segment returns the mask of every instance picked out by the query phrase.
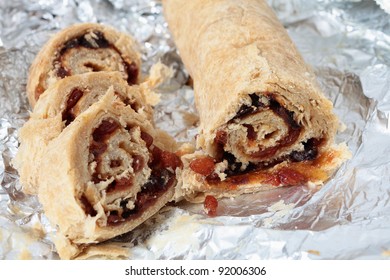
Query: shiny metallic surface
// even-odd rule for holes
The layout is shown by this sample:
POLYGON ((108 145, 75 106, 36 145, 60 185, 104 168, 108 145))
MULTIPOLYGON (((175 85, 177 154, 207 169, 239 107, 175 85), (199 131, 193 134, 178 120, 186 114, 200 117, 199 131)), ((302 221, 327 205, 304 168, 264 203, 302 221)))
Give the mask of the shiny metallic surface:
MULTIPOLYGON (((132 259, 389 259, 390 251, 390 15, 385 12, 387 1, 329 0, 293 1, 269 0, 305 59, 315 70, 324 93, 334 102, 336 113, 347 128, 338 134, 337 141, 348 143, 353 155, 322 188, 308 187, 286 188, 219 201, 218 216, 214 218, 207 217, 201 205, 182 202, 168 206, 134 231, 112 241, 126 243, 132 259)), ((12 161, 18 147, 17 131, 28 118, 30 108, 28 104, 25 89, 29 65, 38 51, 50 36, 66 26, 78 22, 100 22, 131 34, 139 41, 142 54, 144 75, 159 60, 175 69, 174 77, 160 86, 161 103, 156 105, 156 125, 167 131, 181 142, 192 142, 197 132, 197 118, 192 89, 189 85, 187 73, 182 64, 164 20, 160 1, 134 0, 130 1, 118 0, 6 1, 0 0, 0 247, 0 259, 58 259, 51 240, 55 229, 47 220, 36 197, 23 195, 12 161)))

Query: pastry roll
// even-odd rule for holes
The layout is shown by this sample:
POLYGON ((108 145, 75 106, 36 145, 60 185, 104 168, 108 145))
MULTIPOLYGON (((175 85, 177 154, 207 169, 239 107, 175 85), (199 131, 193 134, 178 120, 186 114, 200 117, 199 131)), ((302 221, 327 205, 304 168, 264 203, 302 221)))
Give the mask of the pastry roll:
POLYGON ((59 135, 63 129, 73 122, 76 117, 103 96, 111 86, 116 96, 126 105, 127 105, 137 113, 143 115, 147 120, 152 121, 152 107, 147 104, 144 93, 144 86, 130 86, 122 79, 122 75, 118 72, 92 72, 88 73, 66 77, 48 88, 40 98, 31 114, 30 118, 20 130, 19 135, 20 146, 16 157, 13 162, 19 173, 24 192, 30 194, 36 194, 38 187, 38 177, 41 159, 46 158, 45 151, 47 144, 59 135))
POLYGON ((171 143, 165 137, 160 137, 159 131, 155 130, 149 121, 118 99, 111 88, 103 98, 79 115, 59 136, 49 143, 45 153, 45 160, 41 162, 38 196, 46 215, 53 224, 58 226, 58 234, 56 240, 57 251, 62 259, 73 259, 85 251, 88 246, 101 242, 130 231, 154 214, 172 199, 176 182, 175 172, 181 165, 180 159, 173 153, 171 143))
POLYGON ((194 0, 190 1, 178 0, 163 0, 164 13, 175 42, 185 66, 193 79, 196 106, 200 117, 200 124, 197 145, 203 152, 183 156, 184 167, 180 192, 188 198, 194 199, 203 193, 219 196, 229 196, 284 186, 298 185, 310 182, 321 184, 329 178, 334 170, 350 155, 344 144, 336 145, 334 140, 338 125, 338 119, 334 114, 332 104, 321 92, 311 69, 304 61, 274 13, 264 0, 194 0))
POLYGON ((92 23, 83 23, 74 25, 64 29, 52 37, 44 46, 35 58, 31 66, 29 77, 27 83, 27 92, 30 104, 33 108, 36 102, 40 96, 48 87, 64 77, 90 72, 109 71, 119 71, 124 79, 130 85, 138 83, 140 70, 140 56, 136 49, 136 44, 133 38, 110 27, 92 23))

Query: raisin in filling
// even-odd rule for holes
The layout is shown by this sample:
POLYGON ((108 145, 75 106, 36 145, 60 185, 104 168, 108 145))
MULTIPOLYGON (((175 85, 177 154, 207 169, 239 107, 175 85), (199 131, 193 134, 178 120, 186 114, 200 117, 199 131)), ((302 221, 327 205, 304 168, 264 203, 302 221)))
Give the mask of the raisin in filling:
POLYGON ((266 108, 266 105, 260 101, 260 99, 258 95, 254 93, 249 95, 249 96, 251 99, 251 105, 249 105, 243 104, 238 111, 235 116, 235 117, 232 118, 232 120, 239 119, 246 116, 257 112, 263 108, 266 108))
MULTIPOLYGON (((116 130, 120 128, 120 124, 118 123, 114 120, 110 119, 107 119, 102 121, 100 125, 96 128, 92 134, 92 141, 90 145, 90 153, 93 154, 95 160, 96 160, 98 166, 101 160, 101 156, 106 150, 108 146, 107 142, 110 137, 116 130)), ((98 174, 94 173, 93 178, 97 181, 102 181, 97 178, 98 174)))
POLYGON ((65 125, 67 126, 72 122, 74 121, 75 117, 76 117, 74 111, 73 113, 73 109, 84 94, 83 91, 77 88, 73 89, 68 98, 66 103, 66 107, 62 114, 62 120, 65 121, 65 125))
POLYGON ((182 168, 182 163, 179 157, 173 153, 162 150, 153 144, 153 138, 147 132, 142 132, 141 137, 145 142, 151 156, 148 164, 152 171, 151 175, 146 183, 142 187, 141 191, 138 193, 132 209, 127 209, 127 200, 123 200, 120 204, 122 208, 122 213, 120 214, 116 211, 112 211, 108 217, 107 225, 114 225, 140 217, 147 209, 157 203, 158 199, 168 191, 176 182, 175 170, 177 167, 182 168))
POLYGON ((299 162, 309 160, 307 161, 312 161, 316 159, 318 155, 318 150, 323 141, 323 139, 318 139, 312 138, 307 141, 307 142, 303 143, 304 147, 304 151, 294 151, 289 155, 289 159, 294 162, 299 162))
POLYGON ((129 188, 133 185, 133 178, 128 178, 124 177, 126 178, 116 179, 107 187, 106 192, 108 194, 119 191, 125 190, 129 188))
POLYGON ((172 187, 175 182, 175 176, 171 172, 166 169, 157 170, 153 170, 151 175, 147 183, 143 186, 141 192, 137 193, 137 198, 134 203, 134 207, 131 209, 126 208, 127 200, 123 200, 120 205, 121 205, 123 211, 120 216, 117 211, 112 211, 108 217, 107 225, 114 225, 123 222, 138 218, 150 207, 154 205, 160 197, 172 187))
MULTIPOLYGON (((136 84, 139 71, 137 65, 133 62, 130 63, 125 60, 118 49, 105 38, 103 33, 99 31, 94 31, 93 34, 94 34, 93 43, 85 38, 85 35, 80 36, 67 41, 59 52, 59 57, 56 59, 55 64, 59 63, 59 67, 57 71, 57 76, 61 78, 72 75, 71 70, 66 68, 63 64, 63 56, 71 49, 77 48, 100 49, 112 49, 122 57, 122 63, 125 69, 127 76, 127 83, 130 85, 136 84)), ((100 69, 95 65, 90 64, 90 67, 96 71, 100 71, 100 69)))

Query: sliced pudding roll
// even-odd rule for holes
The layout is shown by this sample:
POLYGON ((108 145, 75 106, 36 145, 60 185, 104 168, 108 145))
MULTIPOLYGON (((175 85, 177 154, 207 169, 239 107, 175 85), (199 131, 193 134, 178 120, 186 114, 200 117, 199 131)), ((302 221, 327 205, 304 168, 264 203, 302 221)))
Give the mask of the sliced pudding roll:
POLYGON ((130 85, 137 84, 139 80, 140 67, 141 61, 134 39, 128 35, 120 32, 110 27, 93 23, 83 23, 74 25, 64 29, 55 35, 45 44, 32 63, 27 84, 27 92, 30 104, 33 108, 36 102, 40 96, 48 87, 64 77, 90 72, 109 71, 119 71, 124 79, 130 85))
POLYGON ((197 138, 197 146, 204 152, 185 156, 185 168, 182 175, 183 185, 181 191, 188 196, 196 196, 197 192, 226 196, 278 187, 304 184, 310 182, 320 184, 327 180, 335 170, 349 155, 346 146, 333 144, 338 125, 338 118, 334 115, 332 104, 321 92, 311 69, 304 61, 283 27, 272 10, 264 0, 217 0, 213 1, 201 0, 186 1, 182 0, 163 0, 164 13, 183 62, 193 79, 196 105, 200 116, 200 132, 197 138))
POLYGON ((20 130, 19 135, 20 146, 13 163, 18 170, 20 175, 20 179, 25 193, 36 194, 38 187, 38 177, 41 159, 46 158, 45 151, 47 144, 59 135, 63 129, 73 122, 75 118, 103 96, 111 86, 114 93, 125 105, 151 122, 153 118, 151 106, 146 103, 144 92, 145 87, 139 86, 130 86, 122 79, 122 75, 118 72, 93 72, 67 77, 59 81, 47 89, 37 103, 32 113, 30 118, 20 130))
POLYGON ((180 159, 173 153, 170 141, 166 142, 166 135, 160 137, 159 131, 155 130, 149 121, 119 100, 112 89, 103 98, 78 116, 58 137, 49 143, 45 153, 45 159, 41 164, 38 197, 49 220, 58 227, 59 240, 57 249, 61 258, 74 258, 89 245, 104 241, 130 231, 154 214, 172 199, 176 182, 175 171, 182 166, 180 159))

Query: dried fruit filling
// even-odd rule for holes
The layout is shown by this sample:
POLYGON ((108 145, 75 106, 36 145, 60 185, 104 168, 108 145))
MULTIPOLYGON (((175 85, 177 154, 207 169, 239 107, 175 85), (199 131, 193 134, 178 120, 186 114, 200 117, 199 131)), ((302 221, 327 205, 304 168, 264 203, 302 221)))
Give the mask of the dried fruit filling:
POLYGON ((76 116, 75 115, 73 111, 73 109, 81 98, 83 96, 84 92, 81 90, 77 88, 74 88, 70 94, 67 100, 66 107, 62 114, 62 120, 65 121, 65 125, 67 126, 72 122, 73 122, 76 116))
MULTIPOLYGON (((250 154, 251 157, 257 160, 264 159, 268 159, 274 156, 276 152, 285 147, 292 145, 298 138, 301 132, 301 127, 294 119, 293 111, 292 113, 280 105, 272 94, 269 94, 269 105, 267 106, 262 103, 260 103, 259 98, 256 94, 251 94, 252 106, 242 105, 235 117, 232 119, 235 120, 244 118, 261 110, 267 108, 273 111, 275 115, 279 116, 284 122, 288 128, 288 131, 286 136, 278 141, 277 144, 272 147, 266 148, 250 154)), ((256 140, 256 134, 253 127, 249 123, 244 125, 247 129, 247 136, 249 141, 252 142, 256 140)))
POLYGON ((130 209, 126 208, 127 200, 123 200, 121 206, 123 211, 120 216, 116 211, 111 212, 108 218, 108 225, 114 225, 126 221, 138 218, 140 216, 150 207, 154 205, 160 197, 166 193, 175 184, 176 180, 175 172, 176 168, 182 168, 182 163, 180 159, 176 154, 164 151, 152 144, 154 138, 145 132, 144 131, 141 135, 145 142, 151 155, 151 159, 148 164, 152 171, 148 181, 142 186, 142 190, 137 194, 137 198, 134 204, 134 208, 130 209))
MULTIPOLYGON (((137 81, 139 70, 137 66, 134 62, 128 63, 122 56, 119 50, 112 44, 107 40, 102 32, 98 31, 93 31, 94 36, 88 40, 86 38, 86 34, 80 36, 72 39, 66 42, 62 48, 59 53, 59 57, 56 59, 55 64, 59 64, 59 67, 57 71, 57 76, 61 78, 72 75, 71 69, 66 69, 63 63, 64 58, 70 49, 78 48, 99 49, 112 49, 122 57, 122 63, 125 69, 127 76, 127 81, 129 85, 137 84, 137 81), (93 42, 90 41, 93 40, 93 42)), ((95 66, 91 65, 92 69, 95 66)), ((100 71, 97 68, 96 71, 100 71)))
MULTIPOLYGON (((134 208, 130 209, 127 208, 128 200, 123 200, 121 203, 122 211, 120 215, 117 211, 111 211, 108 216, 108 225, 115 225, 128 220, 136 219, 150 207, 154 205, 160 197, 166 193, 176 182, 175 170, 182 167, 182 163, 179 157, 172 153, 162 150, 153 144, 153 137, 146 132, 142 132, 141 137, 144 141, 150 153, 150 160, 147 164, 152 170, 151 174, 147 182, 142 186, 141 190, 138 194, 134 203, 134 208)), ((90 151, 98 165, 102 155, 105 151, 107 147, 107 143, 110 137, 120 126, 115 120, 107 119, 102 121, 100 125, 94 131, 92 135, 92 142, 90 146, 90 151)), ((132 186, 133 182, 133 178, 121 178, 113 181, 106 189, 107 193, 124 190, 132 186)), ((146 163, 143 157, 137 155, 133 155, 133 168, 134 172, 141 172, 146 163)), ((93 214, 93 208, 85 197, 82 201, 87 214, 93 214)), ((92 177, 95 184, 101 180, 99 174, 95 173, 92 177)))
POLYGON ((121 205, 123 211, 120 216, 116 211, 112 211, 108 217, 108 225, 115 225, 127 221, 135 219, 141 216, 149 207, 153 206, 162 195, 172 187, 173 187, 176 179, 174 175, 169 171, 165 169, 156 170, 152 170, 152 173, 148 181, 142 188, 141 192, 138 193, 134 208, 130 209, 126 208, 127 200, 122 200, 121 205))
MULTIPOLYGON (((222 186, 229 188, 235 188, 240 185, 256 181, 271 184, 277 186, 281 185, 285 186, 296 185, 304 183, 311 179, 314 172, 308 171, 301 172, 293 166, 298 166, 298 163, 308 161, 312 166, 319 155, 318 151, 324 140, 311 138, 303 144, 304 151, 294 151, 290 155, 271 160, 278 151, 283 148, 294 144, 299 137, 302 128, 294 119, 294 114, 283 107, 277 101, 273 94, 267 94, 269 105, 263 104, 257 94, 250 94, 252 105, 242 105, 235 117, 230 121, 236 121, 249 116, 267 108, 271 110, 282 119, 288 128, 288 132, 286 136, 278 141, 275 146, 267 148, 249 154, 257 162, 251 162, 243 168, 242 163, 238 161, 234 155, 224 150, 225 146, 228 141, 228 133, 223 130, 216 131, 215 144, 217 148, 217 154, 216 159, 204 157, 193 160, 190 164, 190 168, 195 172, 204 176, 206 181, 210 184, 222 186), (225 170, 227 177, 226 181, 221 182, 219 176, 215 176, 214 170, 215 164, 226 160, 228 164, 227 170, 225 170), (284 161, 289 161, 292 168, 283 168, 270 172, 271 168, 284 161)), ((250 124, 243 124, 247 129, 247 136, 250 143, 256 140, 256 134, 253 128, 250 124)))

